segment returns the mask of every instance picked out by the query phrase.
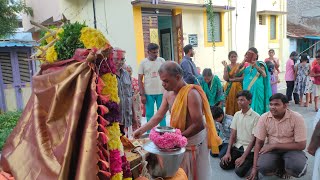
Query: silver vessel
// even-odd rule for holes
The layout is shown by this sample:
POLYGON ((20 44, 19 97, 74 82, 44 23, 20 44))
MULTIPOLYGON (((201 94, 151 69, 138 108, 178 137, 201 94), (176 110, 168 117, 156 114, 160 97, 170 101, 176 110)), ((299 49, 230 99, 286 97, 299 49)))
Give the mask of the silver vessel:
POLYGON ((159 126, 155 128, 155 131, 161 134, 163 134, 167 132, 172 133, 176 132, 175 131, 175 129, 171 127, 167 126, 162 126, 164 127, 159 126))
POLYGON ((173 177, 176 173, 178 170, 183 159, 184 154, 186 150, 185 148, 178 148, 164 151, 160 149, 152 142, 147 142, 149 143, 144 144, 143 149, 149 153, 146 159, 148 163, 147 168, 151 176, 156 177, 160 177, 164 178, 169 177, 173 177))

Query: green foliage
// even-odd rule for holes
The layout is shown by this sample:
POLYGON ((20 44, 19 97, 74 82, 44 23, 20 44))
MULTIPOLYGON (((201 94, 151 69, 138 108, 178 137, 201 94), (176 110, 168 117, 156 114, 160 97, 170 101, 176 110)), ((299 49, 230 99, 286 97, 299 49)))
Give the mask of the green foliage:
POLYGON ((58 59, 60 60, 71 59, 69 58, 73 57, 74 53, 77 48, 84 48, 84 44, 80 41, 81 29, 86 26, 85 25, 78 22, 70 24, 70 23, 63 26, 64 31, 65 32, 61 34, 60 40, 55 43, 55 49, 58 54, 58 59))
POLYGON ((15 29, 18 28, 18 23, 19 23, 17 15, 19 13, 25 13, 28 15, 29 15, 33 16, 33 12, 31 8, 26 6, 27 5, 23 2, 15 2, 11 5, 9 5, 8 0, 0 0, 0 23, 1 21, 0 28, 0 38, 2 38, 11 35, 15 33, 15 29))
POLYGON ((6 140, 12 131, 15 126, 16 126, 17 122, 19 119, 22 113, 21 111, 18 111, 14 112, 8 112, 1 114, 0 115, 0 149, 1 151, 6 140))
POLYGON ((209 24, 208 25, 211 30, 211 34, 213 46, 213 48, 215 47, 215 43, 214 30, 214 14, 212 0, 207 0, 206 6, 206 10, 209 21, 209 24))

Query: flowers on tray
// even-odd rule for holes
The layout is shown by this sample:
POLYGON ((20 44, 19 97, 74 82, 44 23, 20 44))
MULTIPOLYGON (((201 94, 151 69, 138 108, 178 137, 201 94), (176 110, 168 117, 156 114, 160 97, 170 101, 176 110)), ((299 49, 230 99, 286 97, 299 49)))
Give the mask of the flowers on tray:
POLYGON ((174 133, 166 132, 162 134, 158 132, 153 128, 150 133, 149 137, 152 142, 161 149, 169 149, 185 147, 187 144, 187 138, 183 136, 182 135, 180 130, 176 128, 174 133))

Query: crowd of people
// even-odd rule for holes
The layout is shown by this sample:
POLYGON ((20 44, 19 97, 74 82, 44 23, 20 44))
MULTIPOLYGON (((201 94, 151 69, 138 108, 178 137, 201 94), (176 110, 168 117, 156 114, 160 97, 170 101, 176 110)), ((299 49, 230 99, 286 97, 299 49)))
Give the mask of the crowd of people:
MULTIPOLYGON (((165 119, 167 111, 171 112, 170 126, 181 129, 183 135, 188 138, 187 152, 181 165, 190 179, 207 179, 211 177, 211 172, 209 156, 220 158, 220 167, 225 170, 234 169, 237 175, 252 180, 260 176, 270 176, 275 175, 283 178, 294 177, 298 178, 304 176, 307 170, 307 158, 305 152, 307 136, 305 123, 302 115, 289 109, 288 105, 294 95, 295 103, 307 107, 312 100, 311 96, 314 96, 315 108, 318 112, 318 97, 320 93, 320 49, 316 54, 316 60, 310 63, 310 58, 305 53, 298 56, 297 52, 292 52, 286 64, 285 80, 287 84, 286 96, 277 92, 277 86, 279 82, 279 60, 274 57, 275 53, 273 49, 269 49, 269 57, 263 61, 259 61, 258 50, 253 47, 248 49, 243 61, 238 64, 238 53, 232 50, 228 55, 230 63, 222 61, 224 68, 223 78, 225 82, 224 87, 219 77, 212 72, 210 68, 205 68, 201 74, 192 59, 194 52, 192 45, 185 45, 184 50, 185 55, 180 64, 170 61, 166 61, 158 56, 159 46, 151 42, 148 46, 148 57, 141 62, 138 73, 138 80, 134 78, 127 79, 127 75, 118 74, 118 86, 121 91, 126 93, 119 93, 120 99, 126 103, 121 103, 121 114, 132 116, 132 123, 126 123, 123 130, 127 135, 137 138, 157 125, 167 126, 165 119), (141 126, 141 118, 146 115, 147 123, 141 126), (132 88, 131 93, 124 89, 132 88), (157 112, 154 112, 155 103, 157 107, 157 112), (305 95, 306 102, 302 103, 305 95)), ((313 134, 308 150, 311 155, 315 155, 318 163, 320 157, 319 142, 319 122, 313 134)), ((115 60, 117 69, 125 69, 132 74, 132 69, 122 61, 115 60)), ((315 166, 313 177, 319 179, 319 167, 315 166)))

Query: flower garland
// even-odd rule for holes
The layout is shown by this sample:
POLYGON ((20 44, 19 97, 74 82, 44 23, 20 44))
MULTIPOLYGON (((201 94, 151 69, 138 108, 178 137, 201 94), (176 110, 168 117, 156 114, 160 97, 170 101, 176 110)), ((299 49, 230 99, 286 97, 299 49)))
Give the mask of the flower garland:
POLYGON ((117 103, 113 102, 108 102, 106 105, 106 106, 108 109, 110 113, 106 113, 108 114, 104 115, 104 118, 108 120, 111 123, 115 122, 119 122, 120 118, 120 112, 119 105, 117 103))
POLYGON ((111 180, 123 180, 122 163, 121 154, 124 154, 124 150, 120 138, 121 135, 119 122, 116 121, 119 120, 120 111, 119 113, 119 106, 120 105, 116 104, 120 102, 118 95, 117 81, 116 76, 111 73, 108 73, 103 75, 102 74, 101 78, 105 86, 103 87, 102 92, 103 95, 109 95, 110 99, 110 100, 106 105, 109 111, 110 112, 105 115, 105 117, 109 122, 113 123, 107 127, 109 141, 108 142, 108 147, 110 154, 110 164, 111 176, 111 180))
POLYGON ((126 156, 122 156, 122 167, 124 180, 131 180, 132 175, 130 167, 130 163, 127 161, 126 156))
POLYGON ((149 137, 151 141, 153 141, 155 145, 162 149, 172 149, 178 147, 185 147, 187 144, 187 138, 183 136, 182 135, 180 130, 176 128, 174 133, 165 132, 167 133, 161 134, 155 131, 155 129, 153 128, 150 133, 149 137))
POLYGON ((120 138, 121 135, 119 123, 118 122, 114 122, 113 124, 112 122, 112 125, 107 127, 108 132, 109 132, 108 136, 109 140, 108 142, 108 146, 110 150, 121 150, 119 151, 123 153, 123 148, 120 138))
POLYGON ((100 31, 93 28, 87 27, 85 27, 81 29, 81 34, 80 39, 84 45, 87 49, 97 48, 101 49, 101 48, 105 47, 106 44, 110 44, 109 43, 102 33, 100 31))
POLYGON ((132 175, 130 167, 130 164, 127 160, 124 153, 124 148, 122 144, 120 138, 121 136, 119 120, 120 122, 120 110, 119 105, 120 99, 118 95, 118 82, 115 74, 114 74, 116 70, 113 62, 113 58, 112 54, 107 52, 112 52, 112 47, 108 45, 104 46, 109 48, 105 50, 104 59, 100 59, 96 60, 96 67, 98 67, 98 73, 99 75, 97 87, 97 92, 101 93, 101 95, 107 98, 100 98, 99 102, 101 102, 108 110, 102 110, 105 108, 100 108, 99 112, 107 112, 103 115, 101 114, 98 119, 99 122, 103 122, 107 121, 109 124, 106 128, 108 140, 107 145, 109 152, 109 160, 110 166, 111 180, 132 180, 132 175))
POLYGON ((103 81, 106 86, 102 89, 102 94, 105 95, 110 95, 110 100, 114 102, 119 103, 120 101, 120 99, 118 95, 118 86, 117 79, 115 75, 111 73, 108 73, 101 76, 101 77, 103 81))

